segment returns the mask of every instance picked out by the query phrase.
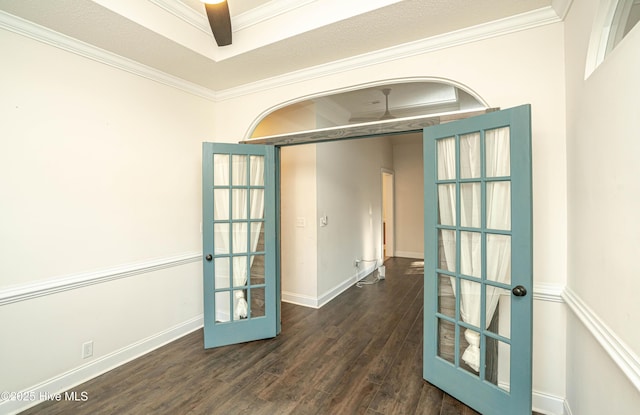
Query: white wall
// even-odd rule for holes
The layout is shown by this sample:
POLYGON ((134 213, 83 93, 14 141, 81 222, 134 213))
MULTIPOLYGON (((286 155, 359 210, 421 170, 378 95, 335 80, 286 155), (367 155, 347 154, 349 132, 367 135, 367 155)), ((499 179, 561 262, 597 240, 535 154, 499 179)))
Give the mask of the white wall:
POLYGON ((283 300, 304 305, 315 302, 318 295, 317 281, 318 277, 317 254, 318 249, 317 234, 318 219, 317 211, 316 144, 285 147, 281 148, 281 224, 280 228, 281 256, 281 276, 282 296, 283 300))
POLYGON ((2 182, 0 193, 0 320, 3 324, 0 345, 0 391, 16 391, 38 386, 56 389, 55 379, 66 372, 77 381, 94 374, 86 366, 96 362, 103 369, 112 363, 113 353, 129 358, 143 351, 143 341, 164 342, 202 324, 201 241, 201 141, 212 140, 214 103, 4 30, 0 35, 3 63, 0 67, 0 175, 2 182), (89 286, 47 295, 46 291, 62 278, 67 282, 87 282, 89 286), (94 340, 93 358, 81 360, 81 343, 94 340), (15 292, 46 293, 33 299, 11 297, 15 292), (120 278, 92 286, 95 278, 120 278))
POLYGON ((374 138, 286 147, 281 148, 281 227, 282 297, 284 301, 315 307, 321 306, 352 285, 365 270, 375 268, 376 261, 363 263, 359 271, 353 264, 355 259, 368 259, 381 260, 382 233, 381 226, 382 205, 381 182, 381 169, 393 167, 391 143, 387 138, 374 138), (320 216, 328 217, 328 226, 320 226, 320 216))
POLYGON ((413 134, 405 136, 392 138, 395 176, 395 204, 396 256, 412 258, 424 258, 424 180, 422 134, 413 134))
POLYGON ((636 157, 640 152, 640 119, 638 115, 637 97, 640 90, 640 27, 636 26, 595 71, 585 80, 585 63, 594 20, 599 6, 607 2, 590 1, 574 2, 566 21, 567 132, 568 160, 568 291, 574 311, 568 320, 567 369, 567 398, 573 414, 587 415, 601 413, 636 414, 640 403, 640 377, 640 334, 636 328, 640 319, 640 305, 637 294, 640 289, 640 265, 637 260, 640 255, 640 219, 637 213, 640 209, 640 166, 636 157), (622 368, 635 370, 635 388, 623 372, 622 368), (614 364, 614 359, 627 355, 631 359, 619 367, 614 364), (596 341, 595 335, 604 333, 602 341, 606 349, 596 341), (588 316, 587 324, 580 321, 588 316))
MULTIPOLYGON (((334 292, 346 282, 354 283, 354 259, 367 260, 376 260, 380 265, 382 258, 382 195, 381 168, 393 169, 392 147, 388 138, 374 138, 317 144, 317 210, 318 216, 328 216, 328 225, 318 229, 318 291, 321 298, 332 297, 334 292)), ((367 262, 362 264, 362 268, 375 266, 376 262, 367 262)))

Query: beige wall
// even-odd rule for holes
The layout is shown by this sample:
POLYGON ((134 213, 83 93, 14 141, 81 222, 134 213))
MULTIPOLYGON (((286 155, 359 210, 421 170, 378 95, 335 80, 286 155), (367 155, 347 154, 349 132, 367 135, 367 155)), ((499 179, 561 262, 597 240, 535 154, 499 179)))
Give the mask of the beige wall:
POLYGON ((417 134, 392 138, 395 178, 395 204, 396 256, 414 258, 424 258, 424 180, 422 134, 417 134))
POLYGON ((629 414, 637 413, 640 403, 640 379, 637 372, 640 350, 640 333, 635 328, 640 318, 640 304, 636 294, 640 289, 640 266, 637 259, 640 254, 640 220, 637 213, 640 209, 640 165, 637 160, 640 149, 640 119, 638 115, 637 97, 640 90, 640 27, 636 26, 595 71, 585 80, 585 63, 594 22, 599 7, 607 2, 590 1, 574 2, 566 21, 567 133, 568 161, 568 290, 576 306, 568 319, 567 368, 567 398, 573 413, 586 415, 604 413, 629 414), (623 363, 618 367, 613 361, 621 356, 635 356, 635 366, 623 363), (631 377, 636 383, 635 387, 620 368, 636 370, 631 377), (603 332, 600 345, 595 338, 603 332), (585 324, 580 318, 589 317, 585 324))

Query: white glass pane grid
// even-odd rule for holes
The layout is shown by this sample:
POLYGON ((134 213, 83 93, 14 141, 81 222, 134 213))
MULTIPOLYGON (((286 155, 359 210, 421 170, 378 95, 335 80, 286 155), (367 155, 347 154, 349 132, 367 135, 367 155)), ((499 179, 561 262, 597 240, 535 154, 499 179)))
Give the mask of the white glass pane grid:
MULTIPOLYGON (((474 132, 443 138, 436 140, 436 187, 438 191, 452 189, 444 186, 455 186, 455 196, 446 198, 455 208, 455 216, 446 224, 441 224, 442 219, 440 209, 442 199, 439 194, 438 212, 436 214, 441 220, 436 220, 436 239, 442 230, 455 231, 455 269, 440 268, 441 262, 437 260, 435 279, 440 284, 442 276, 447 275, 451 277, 454 293, 460 293, 463 281, 482 284, 480 310, 486 310, 486 289, 511 294, 511 285, 487 279, 486 248, 487 235, 493 235, 511 237, 511 229, 488 229, 486 199, 487 185, 498 182, 510 182, 509 171, 500 170, 493 166, 486 166, 487 148, 485 130, 475 132, 479 143, 479 170, 468 166, 461 167, 461 145, 468 145, 468 136, 474 134, 474 132), (479 276, 461 272, 461 235, 466 232, 480 233, 481 249, 481 272, 479 276), (479 186, 481 198, 479 220, 477 224, 475 216, 465 221, 461 216, 461 186, 479 186), (441 169, 440 158, 452 155, 438 147, 439 140, 455 140, 455 169, 441 169)), ((485 380, 486 341, 487 337, 497 340, 506 347, 510 347, 509 329, 505 336, 480 328, 487 327, 486 312, 480 312, 480 327, 465 322, 461 317, 461 304, 460 295, 455 294, 455 318, 436 310, 435 314, 438 320, 452 323, 455 327, 454 365, 459 368, 462 363, 459 341, 464 337, 464 330, 469 329, 480 333, 480 369, 477 377, 485 380)), ((440 250, 440 244, 436 240, 436 248, 440 250)), ((503 127, 507 132, 508 139, 508 127, 503 127)), ((438 356, 443 362, 448 361, 438 356)), ((436 294, 441 290, 437 287, 436 294)), ((491 146, 490 152, 495 151, 491 146)), ((439 257, 438 251, 435 258, 439 257)))
MULTIPOLYGON (((251 258, 258 255, 263 256, 267 253, 263 250, 251 250, 252 232, 264 231, 264 214, 259 218, 251 217, 251 202, 253 197, 264 197, 265 191, 264 174, 257 178, 255 171, 254 160, 258 157, 263 159, 264 156, 246 155, 236 155, 229 153, 217 153, 213 154, 214 163, 213 192, 219 191, 226 192, 226 206, 221 209, 222 213, 214 214, 213 224, 214 228, 213 251, 214 310, 218 310, 217 303, 229 304, 228 318, 223 321, 216 320, 216 324, 226 324, 234 321, 234 299, 235 293, 243 292, 248 308, 247 317, 240 320, 252 320, 251 307, 252 303, 252 289, 260 289, 264 293, 265 279, 261 279, 262 283, 253 283, 254 279, 251 275, 251 258), (247 283, 236 287, 233 282, 234 269, 241 265, 239 261, 246 261, 246 265, 247 283), (234 246, 234 230, 246 232, 246 247, 234 246), (215 228, 229 234, 225 244, 216 245, 215 228), (242 174, 234 176, 234 162, 242 165, 242 174), (234 213, 234 203, 242 203, 245 208, 239 213, 234 213), (215 168, 216 162, 223 163, 223 167, 219 169, 215 168), (225 278, 216 278, 219 274, 223 274, 225 278)), ((265 314, 261 314, 253 318, 263 318, 265 314)), ((214 196, 214 207, 216 200, 214 196)))

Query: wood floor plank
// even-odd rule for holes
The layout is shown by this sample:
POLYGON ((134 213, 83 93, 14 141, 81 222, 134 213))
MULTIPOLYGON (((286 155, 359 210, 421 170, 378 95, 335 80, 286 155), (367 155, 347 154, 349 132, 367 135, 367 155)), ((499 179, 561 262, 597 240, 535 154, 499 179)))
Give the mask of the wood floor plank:
POLYGON ((427 415, 440 415, 444 396, 444 392, 432 385, 426 382, 422 382, 420 397, 414 413, 414 414, 427 415))
POLYGON ((419 402, 421 393, 422 379, 421 371, 422 367, 422 348, 420 344, 405 342, 399 351, 398 355, 404 357, 398 359, 389 372, 375 397, 372 401, 370 407, 374 410, 381 413, 413 413, 419 402))
MULTIPOLYGON (((402 355, 399 352, 406 339, 414 325, 417 315, 422 312, 423 299, 422 298, 422 290, 410 291, 416 294, 410 304, 404 306, 402 310, 398 313, 399 319, 395 319, 390 322, 391 326, 384 329, 390 334, 379 348, 379 353, 376 355, 375 364, 368 375, 368 379, 372 382, 381 384, 392 366, 402 355)), ((380 339, 386 339, 381 334, 380 339)), ((378 347, 377 343, 374 347, 378 347)))

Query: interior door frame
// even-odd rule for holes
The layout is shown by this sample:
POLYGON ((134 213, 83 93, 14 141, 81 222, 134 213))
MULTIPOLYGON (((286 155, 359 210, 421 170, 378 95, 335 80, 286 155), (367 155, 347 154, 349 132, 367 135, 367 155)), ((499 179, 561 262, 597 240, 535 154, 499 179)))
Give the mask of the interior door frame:
POLYGON ((396 249, 395 236, 395 171, 381 167, 381 189, 383 213, 381 216, 381 224, 382 230, 381 234, 383 235, 382 246, 380 252, 384 253, 383 257, 391 256, 395 256, 396 249), (389 194, 385 195, 385 176, 390 176, 390 185, 389 194), (385 206, 388 202, 390 206, 390 212, 388 212, 388 216, 384 214, 385 206), (384 242, 391 240, 391 244, 386 243, 384 242), (385 224, 386 222, 389 226, 385 228, 385 224), (391 248, 389 251, 389 244, 391 248))
MULTIPOLYGON (((500 107, 487 107, 483 109, 467 110, 388 120, 362 123, 339 127, 334 127, 312 130, 299 133, 278 135, 239 141, 238 144, 274 145, 275 190, 276 238, 276 299, 277 303, 276 312, 276 335, 280 334, 282 329, 281 324, 281 243, 280 239, 281 223, 281 148, 295 145, 310 144, 368 138, 382 137, 396 135, 418 133, 422 134, 424 128, 439 124, 473 117, 493 112, 500 111, 500 107)), ((395 220, 395 194, 394 196, 394 222, 395 220)), ((395 191, 395 173, 394 175, 394 193, 395 191)))

